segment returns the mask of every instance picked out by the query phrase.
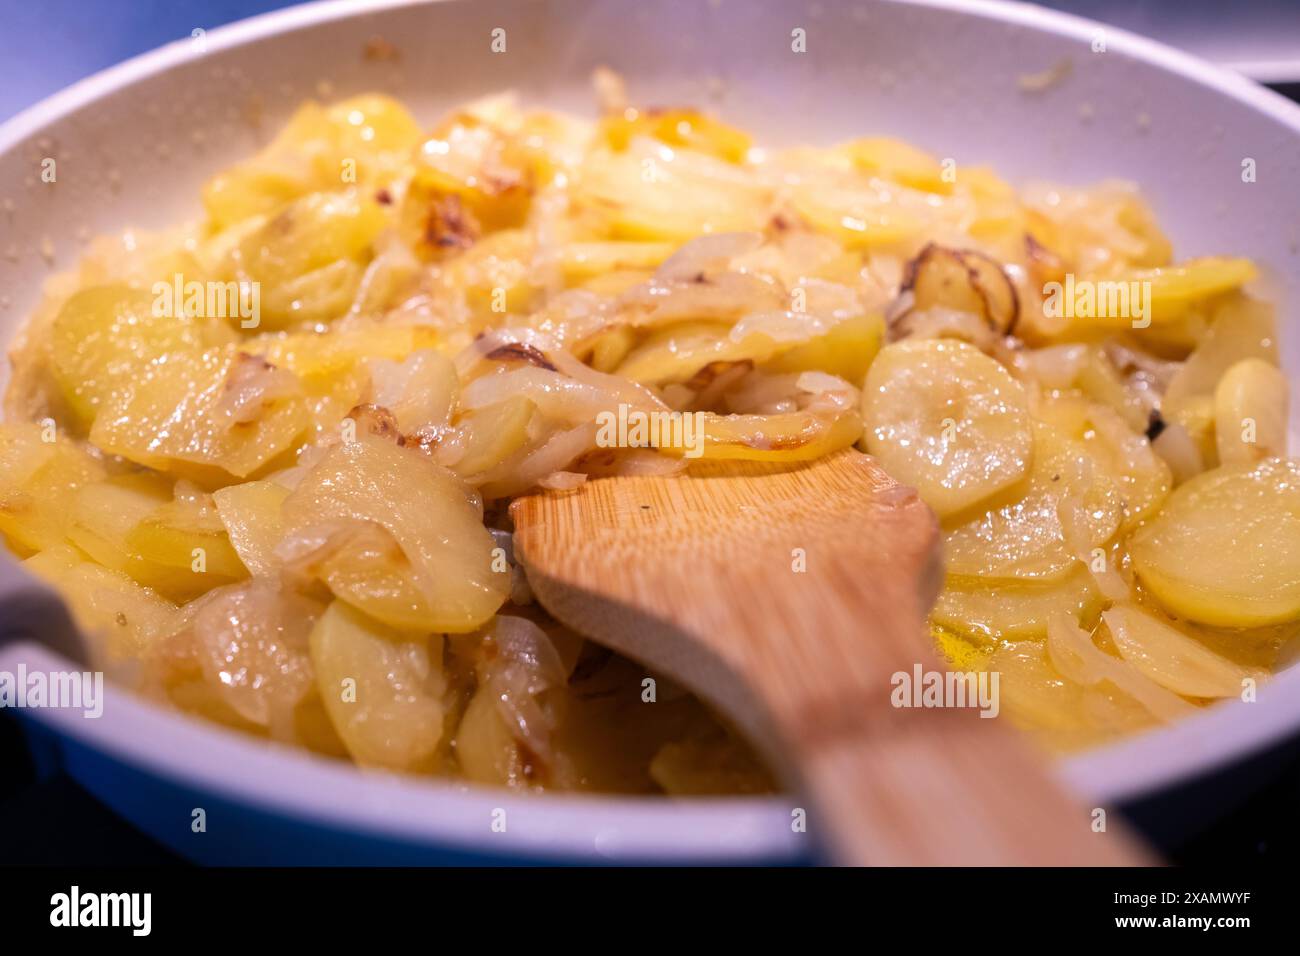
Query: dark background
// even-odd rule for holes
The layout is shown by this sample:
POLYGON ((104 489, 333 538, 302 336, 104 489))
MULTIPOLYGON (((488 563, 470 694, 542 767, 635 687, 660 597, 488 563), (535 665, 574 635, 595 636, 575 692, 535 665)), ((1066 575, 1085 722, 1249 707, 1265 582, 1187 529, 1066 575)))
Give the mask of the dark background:
MULTIPOLYGON (((0 121, 77 80, 137 54, 204 29, 290 5, 282 0, 0 0, 0 121)), ((69 779, 57 773, 38 775, 15 718, 0 710, 0 863, 91 864, 152 864, 182 861, 109 811, 69 779)), ((1060 0, 1045 4, 1143 33, 1242 72, 1300 101, 1300 0, 1060 0)), ((1300 750, 1292 740, 1289 761, 1273 781, 1205 831, 1165 848, 1169 860, 1187 864, 1291 863, 1300 851, 1300 750)), ((1195 801, 1195 789, 1190 787, 1185 799, 1195 801)))

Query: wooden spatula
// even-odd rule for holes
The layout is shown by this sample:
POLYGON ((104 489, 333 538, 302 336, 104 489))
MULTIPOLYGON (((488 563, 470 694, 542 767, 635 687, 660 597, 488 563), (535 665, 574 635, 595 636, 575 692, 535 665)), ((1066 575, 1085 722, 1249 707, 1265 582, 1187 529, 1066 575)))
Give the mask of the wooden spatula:
POLYGON ((913 491, 895 483, 865 455, 847 451, 812 463, 790 466, 741 463, 694 464, 685 476, 598 478, 570 492, 543 492, 514 501, 515 550, 542 605, 568 626, 682 683, 725 714, 757 744, 807 804, 808 833, 818 835, 838 863, 884 865, 971 864, 1129 864, 1149 861, 1111 820, 1105 832, 1094 832, 1092 814, 1067 798, 1003 717, 982 719, 975 708, 899 708, 892 705, 896 674, 943 670, 923 620, 941 581, 936 519, 913 491))

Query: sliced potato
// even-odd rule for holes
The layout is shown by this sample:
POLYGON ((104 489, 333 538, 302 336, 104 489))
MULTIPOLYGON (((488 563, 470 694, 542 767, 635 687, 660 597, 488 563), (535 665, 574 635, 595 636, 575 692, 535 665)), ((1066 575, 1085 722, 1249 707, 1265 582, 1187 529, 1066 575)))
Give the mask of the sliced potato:
POLYGON ((951 249, 928 243, 909 264, 901 288, 912 293, 916 311, 939 307, 978 315, 998 334, 1009 334, 1015 329, 1020 310, 1018 295, 1006 272, 996 260, 977 251, 951 249))
POLYGON ((1160 602, 1175 614, 1206 624, 1229 627, 1251 627, 1285 622, 1300 617, 1300 463, 1290 459, 1271 458, 1256 464, 1225 465, 1192 479, 1173 491, 1159 515, 1132 536, 1129 551, 1140 579, 1160 602))
POLYGON ((1286 377, 1275 365, 1258 358, 1249 358, 1232 365, 1224 374, 1215 391, 1214 404, 1214 422, 1218 459, 1223 464, 1241 464, 1285 454, 1287 450, 1287 416, 1289 405, 1289 385, 1286 377))
POLYGON ((314 189, 339 189, 349 181, 372 186, 394 177, 424 136, 420 126, 400 103, 388 96, 365 94, 340 101, 326 109, 314 101, 301 106, 273 141, 253 159, 217 174, 203 189, 204 206, 215 228, 223 229, 254 216, 271 215, 293 200, 314 189))
POLYGON ((524 447, 528 439, 528 426, 536 409, 533 401, 521 396, 516 396, 502 402, 468 411, 457 425, 457 440, 464 452, 452 466, 460 474, 467 477, 480 474, 494 467, 524 447))
POLYGON ((272 481, 263 480, 230 485, 213 492, 213 499, 232 546, 249 572, 257 577, 269 577, 279 572, 280 560, 274 555, 274 549, 283 536, 282 505, 290 493, 289 489, 272 481))
POLYGON ((230 339, 233 334, 220 323, 195 319, 181 311, 155 316, 154 296, 146 289, 116 284, 85 288, 70 297, 54 319, 51 333, 50 352, 53 373, 68 401, 81 420, 88 425, 114 391, 137 374, 148 362, 167 352, 200 348, 230 339))
POLYGON ((625 150, 635 136, 651 136, 665 143, 706 154, 733 163, 742 163, 751 145, 750 137, 738 129, 696 110, 686 109, 652 110, 643 111, 631 110, 603 119, 601 125, 606 141, 615 150, 625 150))
POLYGON ((177 611, 176 606, 151 589, 138 583, 126 574, 87 560, 82 553, 70 545, 64 544, 43 551, 23 563, 27 569, 56 588, 69 604, 78 627, 85 633, 101 639, 110 659, 131 659, 140 657, 172 628, 177 611))
POLYGON ((1236 363, 1249 358, 1258 358, 1275 365, 1279 363, 1275 311, 1272 305, 1243 296, 1231 296, 1215 310, 1212 323, 1203 340, 1170 380, 1162 402, 1162 412, 1167 419, 1181 422, 1198 401, 1212 400, 1217 385, 1226 371, 1236 363))
POLYGON ((148 515, 127 533, 124 546, 131 552, 163 565, 183 569, 201 569, 195 573, 210 574, 213 578, 236 580, 246 576, 246 570, 229 541, 224 528, 216 518, 216 510, 208 496, 203 495, 208 500, 201 504, 177 500, 165 503, 148 515))
POLYGON ((924 193, 913 192, 909 198, 907 189, 883 190, 863 183, 856 176, 848 180, 829 173, 825 175, 808 175, 792 189, 790 198, 794 211, 816 230, 830 236, 851 250, 870 250, 898 248, 921 237, 933 216, 924 193))
POLYGON ((635 139, 626 151, 594 153, 583 170, 574 199, 592 212, 610 238, 637 241, 664 241, 680 243, 709 232, 739 232, 761 229, 766 223, 770 192, 750 177, 740 176, 732 164, 688 151, 674 151, 644 139, 635 139))
POLYGON ((615 374, 644 384, 659 386, 687 381, 703 368, 715 362, 767 361, 782 349, 770 336, 756 332, 737 342, 731 336, 731 326, 725 323, 697 321, 677 323, 654 332, 630 352, 619 366, 615 374))
POLYGON ((1021 583, 1004 584, 995 582, 970 585, 960 580, 948 583, 940 594, 931 612, 931 621, 951 631, 985 641, 1014 641, 1045 638, 1049 617, 1066 609, 1080 620, 1101 610, 1101 597, 1087 569, 1080 566, 1060 581, 1045 584, 1021 583))
POLYGON ((240 383, 239 366, 248 356, 229 347, 196 352, 176 352, 153 361, 119 391, 97 417, 90 440, 105 451, 156 469, 170 470, 202 482, 217 483, 250 476, 291 449, 308 425, 307 412, 300 397, 269 393, 262 397, 240 383), (237 391, 257 404, 236 414, 229 402, 237 391))
POLYGON ((866 425, 866 447, 896 479, 917 488, 923 498, 941 517, 956 514, 1008 488, 1025 476, 1033 458, 1033 440, 1024 389, 1000 364, 966 343, 950 340, 920 340, 895 343, 882 350, 869 369, 863 393, 863 413, 866 425))
POLYGON ((313 627, 310 636, 311 660, 322 702, 336 730, 354 760, 362 765, 412 772, 428 772, 436 766, 444 725, 446 680, 441 668, 442 638, 398 633, 338 600, 330 605, 313 627))
POLYGON ((367 589, 363 575, 348 573, 348 562, 341 556, 335 567, 347 576, 346 598, 368 613, 399 626, 430 631, 461 633, 473 630, 492 617, 509 592, 510 575, 494 569, 494 541, 458 478, 414 449, 399 447, 394 441, 362 431, 355 440, 336 445, 311 469, 281 507, 286 535, 304 534, 330 519, 374 524, 387 531, 400 548, 399 576, 410 585, 395 592, 392 574, 377 574, 367 589), (413 608, 408 604, 412 596, 420 602, 413 608))
POLYGON ((568 284, 578 284, 610 273, 629 270, 650 271, 662 264, 675 250, 676 246, 669 242, 592 241, 570 243, 563 248, 561 254, 561 269, 568 284))
POLYGON ((204 676, 206 684, 219 701, 245 721, 269 729, 273 737, 284 740, 294 739, 295 712, 314 686, 308 645, 309 633, 324 607, 307 597, 280 590, 277 582, 258 579, 212 590, 184 609, 191 619, 183 637, 188 637, 190 654, 204 676))
POLYGON ((1113 539, 1123 516, 1121 493, 1116 483, 1082 443, 1070 439, 1045 426, 1035 424, 1033 466, 1029 476, 1007 491, 1005 501, 986 512, 950 525, 945 534, 944 549, 948 574, 963 578, 1028 581, 1059 581, 1085 555, 1113 539), (1066 507, 1074 517, 1070 541, 1061 518, 1066 507))
POLYGON ((1220 698, 1241 696, 1247 679, 1257 679, 1262 675, 1257 671, 1250 671, 1221 656, 1152 614, 1131 605, 1120 605, 1105 611, 1102 616, 1113 642, 1123 658, 1157 683, 1181 695, 1196 698, 1220 698))
POLYGON ((1151 725, 1154 720, 1144 707, 1123 691, 1082 686, 1066 677, 1055 668, 1041 642, 1027 641, 1002 646, 988 659, 988 669, 1001 675, 1000 690, 1004 712, 1020 726, 1037 735, 1049 749, 1070 751, 1097 744, 1118 734, 1131 733, 1151 725))
POLYGON ((345 374, 357 364, 367 359, 403 360, 417 350, 437 347, 440 338, 436 330, 428 326, 396 325, 377 323, 332 329, 326 332, 272 333, 255 337, 241 344, 242 350, 262 357, 276 367, 285 369, 308 381, 317 379, 326 381, 345 374))
POLYGON ((881 316, 859 316, 845 319, 835 324, 826 333, 780 353, 762 365, 762 370, 778 374, 791 372, 822 371, 837 376, 860 388, 868 369, 881 347, 884 337, 884 322, 881 316))
POLYGON ((240 277, 258 283, 263 291, 260 320, 268 328, 280 328, 333 319, 348 308, 362 275, 361 263, 369 259, 372 242, 388 222, 388 213, 375 201, 352 191, 339 193, 316 192, 295 200, 240 242, 235 266, 240 277))
POLYGON ((533 266, 536 246, 535 237, 525 229, 507 229, 478 238, 474 243, 442 264, 436 281, 440 290, 445 289, 447 297, 462 298, 478 322, 487 325, 502 325, 509 314, 525 314, 533 309, 538 290, 537 273, 533 266))
POLYGON ((230 583, 244 576, 244 570, 223 531, 202 526, 176 507, 170 483, 160 476, 141 474, 119 476, 81 488, 72 503, 68 538, 100 564, 126 574, 143 585, 175 600, 189 600, 216 586, 230 583))
POLYGON ((69 437, 59 435, 50 423, 45 424, 12 422, 0 424, 0 533, 20 555, 60 545, 67 532, 70 508, 77 489, 104 478, 104 466, 69 437))
POLYGON ((899 182, 912 188, 943 194, 952 193, 952 181, 944 178, 942 166, 933 156, 900 140, 882 137, 857 139, 843 147, 859 170, 899 182))
POLYGON ((494 786, 527 786, 527 780, 518 742, 501 712, 500 701, 495 698, 491 688, 481 688, 471 698, 458 727, 455 743, 460 770, 469 781, 494 786))
MULTIPOLYGON (((703 412, 703 460, 744 460, 782 462, 813 460, 853 445, 862 435, 862 420, 855 411, 847 411, 830 418, 807 412, 795 412, 770 415, 720 415, 703 412)), ((683 450, 675 446, 665 446, 659 450, 669 455, 680 456, 683 450)))
POLYGON ((533 194, 532 174, 547 172, 538 165, 539 156, 511 137, 500 118, 467 110, 458 111, 443 121, 418 151, 414 174, 401 209, 401 228, 410 236, 418 254, 425 258, 437 258, 473 242, 480 234, 521 226, 527 217, 533 194))
POLYGON ((1237 289, 1257 276, 1257 269, 1251 261, 1246 259, 1221 257, 1207 257, 1188 261, 1180 265, 1137 271, 1126 278, 1150 284, 1151 323, 1164 323, 1183 316, 1191 306, 1214 296, 1237 289))

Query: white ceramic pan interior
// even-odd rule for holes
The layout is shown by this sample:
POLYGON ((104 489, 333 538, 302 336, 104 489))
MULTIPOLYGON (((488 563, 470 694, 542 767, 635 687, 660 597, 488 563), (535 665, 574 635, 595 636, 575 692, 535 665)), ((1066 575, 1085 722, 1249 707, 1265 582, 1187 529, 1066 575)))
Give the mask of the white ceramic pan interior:
MULTIPOLYGON (((828 142, 868 132, 898 136, 962 163, 990 163, 1011 180, 1048 179, 1078 184, 1116 176, 1139 182, 1181 257, 1225 251, 1262 262, 1286 323, 1282 344, 1288 369, 1300 368, 1296 305, 1300 280, 1300 109, 1239 77, 1120 31, 1022 4, 922 2, 793 3, 779 0, 480 2, 416 3, 344 0, 293 8, 183 40, 89 79, 0 127, 0 338, 7 340, 36 301, 45 276, 74 265, 89 235, 166 225, 199 215, 198 189, 207 176, 256 150, 302 100, 379 90, 397 94, 429 124, 454 103, 511 87, 526 101, 591 113, 590 73, 602 64, 623 72, 634 100, 653 104, 701 104, 771 142, 828 142), (1041 92, 1025 92, 1017 80, 1068 62, 1057 82, 1041 92), (362 48, 375 35, 399 46, 400 62, 366 59, 362 48), (47 154, 59 159, 58 185, 40 183, 39 162, 47 154), (489 43, 496 28, 505 29, 506 53, 493 53, 489 43), (805 30, 807 53, 791 51, 794 29, 805 30), (1241 181, 1245 158, 1256 160, 1256 182, 1241 181)), ((512 824, 493 847, 499 851, 571 859, 733 860, 790 858, 808 849, 789 826, 791 798, 681 801, 552 796, 533 798, 376 774, 254 741, 148 705, 114 689, 99 721, 49 710, 31 716, 127 764, 248 804, 354 831, 436 846, 479 848, 492 839, 485 814, 506 807, 512 824)), ((1063 761, 1058 771, 1070 787, 1092 802, 1117 801, 1177 783, 1272 744, 1300 729, 1300 671, 1292 669, 1269 684, 1256 704, 1224 704, 1184 723, 1063 761)), ((0 668, 69 666, 47 649, 0 643, 0 668)), ((0 597, 35 587, 12 560, 0 557, 0 597)), ((0 605, 0 636, 16 625, 14 605, 0 605)))

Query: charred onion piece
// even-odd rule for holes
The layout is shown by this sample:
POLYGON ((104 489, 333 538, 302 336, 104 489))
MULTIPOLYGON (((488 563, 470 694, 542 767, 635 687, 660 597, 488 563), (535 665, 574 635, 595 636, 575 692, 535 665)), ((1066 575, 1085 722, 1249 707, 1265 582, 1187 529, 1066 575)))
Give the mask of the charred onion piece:
POLYGON ((941 307, 977 314, 999 335, 1012 334, 1019 316, 1019 300, 1011 280, 998 262, 985 254, 970 250, 955 250, 928 243, 907 266, 901 292, 912 292, 913 304, 910 311, 941 307))
POLYGON ((496 361, 507 362, 521 362, 550 371, 557 371, 557 367, 548 360, 544 353, 535 347, 525 343, 514 342, 496 347, 486 354, 485 358, 496 361))
POLYGON ((1026 232, 1024 242, 1029 274, 1040 289, 1050 282, 1063 282, 1067 269, 1061 257, 1036 240, 1032 234, 1026 232))

